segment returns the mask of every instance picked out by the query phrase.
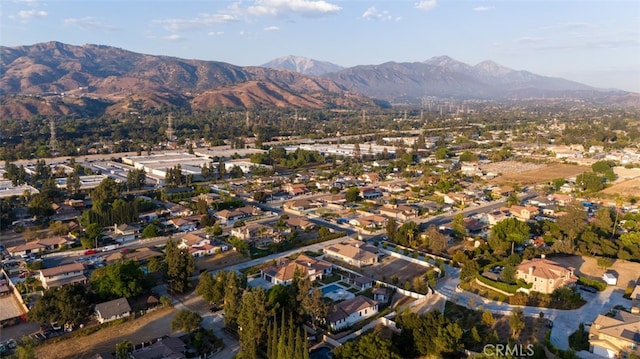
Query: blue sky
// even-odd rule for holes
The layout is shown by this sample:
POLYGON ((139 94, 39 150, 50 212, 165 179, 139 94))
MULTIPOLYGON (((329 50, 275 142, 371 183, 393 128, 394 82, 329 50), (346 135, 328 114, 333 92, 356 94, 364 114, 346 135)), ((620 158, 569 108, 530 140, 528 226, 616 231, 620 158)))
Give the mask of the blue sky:
POLYGON ((108 0, 43 1, 39 0, 0 0, 0 44, 7 46, 29 45, 52 40, 75 45, 94 44, 114 46, 141 53, 226 62, 242 66, 258 65, 284 55, 299 55, 347 66, 384 63, 388 61, 405 62, 423 61, 435 56, 445 55, 473 65, 484 60, 491 60, 513 69, 530 71, 541 75, 562 77, 594 86, 640 92, 640 1, 593 0, 589 1, 517 0, 490 1, 400 0, 391 1, 341 0, 250 0, 236 1, 214 0, 108 0))

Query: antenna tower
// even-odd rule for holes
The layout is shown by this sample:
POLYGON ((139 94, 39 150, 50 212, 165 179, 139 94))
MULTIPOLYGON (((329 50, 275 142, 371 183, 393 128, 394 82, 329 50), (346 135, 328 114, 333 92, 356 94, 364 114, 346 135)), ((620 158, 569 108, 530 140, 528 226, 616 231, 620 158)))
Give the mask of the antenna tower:
POLYGON ((169 114, 168 117, 168 126, 166 131, 166 135, 169 141, 173 141, 175 138, 175 136, 173 126, 173 119, 172 114, 169 114))
POLYGON ((49 122, 50 134, 50 148, 53 153, 57 150, 57 142, 56 133, 55 120, 54 118, 50 118, 49 122))

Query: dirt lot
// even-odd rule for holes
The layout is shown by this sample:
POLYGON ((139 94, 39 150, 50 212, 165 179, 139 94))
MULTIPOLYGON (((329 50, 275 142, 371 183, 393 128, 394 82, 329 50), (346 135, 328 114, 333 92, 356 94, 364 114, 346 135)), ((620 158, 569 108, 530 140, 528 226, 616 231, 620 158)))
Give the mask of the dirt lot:
POLYGON ((97 332, 84 337, 73 338, 67 339, 57 343, 49 344, 37 348, 36 356, 39 358, 49 358, 53 359, 64 358, 92 358, 96 353, 105 352, 115 352, 115 345, 124 340, 129 340, 133 343, 136 344, 166 335, 171 334, 171 321, 177 310, 173 308, 163 308, 137 319, 102 329, 97 332))
POLYGON ((411 281, 414 277, 422 275, 430 270, 429 268, 394 257, 384 256, 378 264, 372 266, 366 267, 362 269, 363 274, 373 279, 380 280, 384 277, 389 281, 393 275, 398 277, 400 286, 406 281, 411 281))
POLYGON ((619 195, 624 198, 633 197, 638 197, 640 194, 640 178, 635 178, 614 184, 600 192, 604 194, 613 196, 619 195))
POLYGON ((522 186, 531 185, 548 182, 556 178, 563 178, 575 176, 584 172, 591 171, 591 168, 587 166, 572 165, 564 164, 553 164, 547 166, 517 173, 505 173, 501 176, 496 178, 493 182, 499 185, 506 184, 512 184, 517 183, 522 186))
MULTIPOLYGON (((567 257, 555 257, 552 259, 565 265, 574 267, 577 275, 583 275, 596 278, 601 278, 605 271, 607 271, 598 266, 596 258, 583 256, 571 256, 567 257)), ((618 272, 618 283, 617 287, 622 288, 635 284, 640 276, 640 263, 631 262, 622 260, 616 260, 613 265, 613 266, 607 270, 618 272)))
POLYGON ((205 269, 209 271, 215 270, 235 264, 241 263, 250 260, 241 254, 235 251, 231 250, 213 256, 196 258, 195 262, 198 270, 201 270, 205 269))
POLYGON ((2 321, 20 316, 24 313, 18 301, 14 295, 10 294, 11 295, 0 296, 0 321, 2 321))

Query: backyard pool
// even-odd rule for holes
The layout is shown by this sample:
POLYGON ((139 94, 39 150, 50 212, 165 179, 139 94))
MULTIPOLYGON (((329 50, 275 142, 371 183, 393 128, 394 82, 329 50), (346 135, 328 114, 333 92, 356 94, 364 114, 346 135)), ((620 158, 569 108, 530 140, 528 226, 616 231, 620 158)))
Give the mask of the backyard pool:
POLYGON ((330 284, 326 286, 321 288, 323 295, 327 295, 329 293, 339 290, 344 290, 344 288, 336 284, 330 284))

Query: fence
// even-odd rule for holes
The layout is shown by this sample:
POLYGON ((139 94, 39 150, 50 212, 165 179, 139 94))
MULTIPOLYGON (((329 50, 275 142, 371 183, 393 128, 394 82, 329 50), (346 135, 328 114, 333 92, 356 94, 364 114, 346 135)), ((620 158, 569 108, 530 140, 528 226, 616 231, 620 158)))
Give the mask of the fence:
POLYGON ((342 344, 361 335, 365 332, 376 327, 379 323, 387 327, 396 332, 401 331, 397 327, 396 323, 393 321, 384 317, 381 317, 371 322, 364 326, 360 329, 348 335, 337 340, 338 343, 342 344))

